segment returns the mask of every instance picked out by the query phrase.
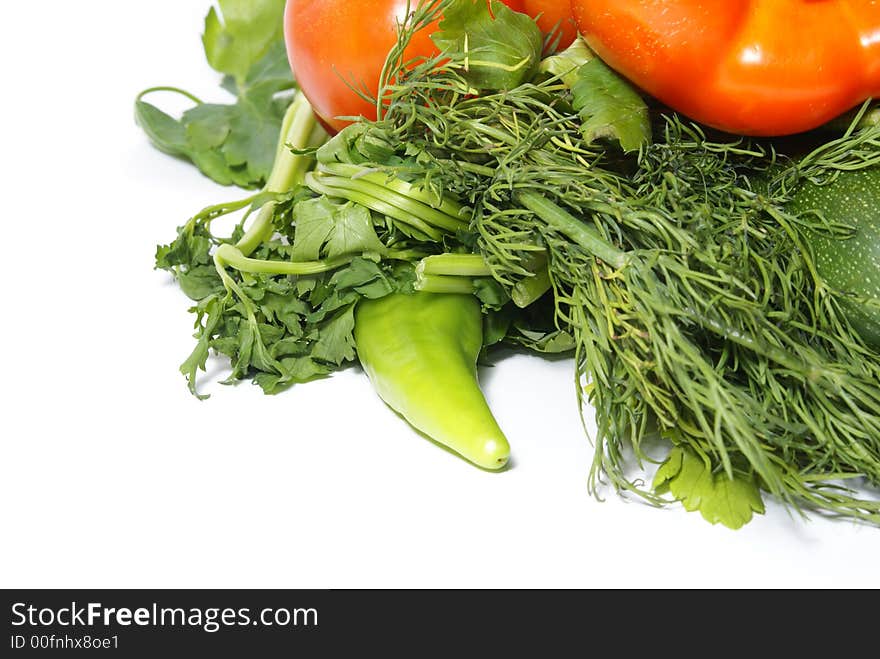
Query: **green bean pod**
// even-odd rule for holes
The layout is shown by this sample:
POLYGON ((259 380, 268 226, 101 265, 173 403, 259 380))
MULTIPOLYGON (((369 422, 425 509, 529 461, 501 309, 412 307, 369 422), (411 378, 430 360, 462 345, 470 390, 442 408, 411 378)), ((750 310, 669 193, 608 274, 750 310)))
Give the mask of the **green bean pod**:
POLYGON ((464 294, 397 293, 375 300, 362 300, 357 306, 355 320, 355 337, 359 359, 379 396, 415 428, 480 467, 491 470, 502 469, 508 462, 510 450, 508 442, 492 413, 479 386, 476 365, 482 346, 482 317, 479 303, 474 296, 464 294))

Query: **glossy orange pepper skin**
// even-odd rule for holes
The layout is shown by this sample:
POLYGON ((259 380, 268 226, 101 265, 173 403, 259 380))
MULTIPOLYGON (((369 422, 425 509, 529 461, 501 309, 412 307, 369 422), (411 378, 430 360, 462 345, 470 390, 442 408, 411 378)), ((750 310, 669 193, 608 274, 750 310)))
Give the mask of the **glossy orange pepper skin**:
POLYGON ((585 40, 608 64, 669 107, 701 123, 733 133, 760 136, 788 135, 813 129, 870 98, 880 97, 880 0, 571 0, 573 15, 585 40))
POLYGON ((566 49, 573 43, 577 36, 577 27, 571 14, 571 8, 568 0, 522 0, 520 8, 510 6, 518 11, 524 12, 536 19, 539 26, 544 34, 552 36, 551 45, 555 51, 560 51, 566 49))

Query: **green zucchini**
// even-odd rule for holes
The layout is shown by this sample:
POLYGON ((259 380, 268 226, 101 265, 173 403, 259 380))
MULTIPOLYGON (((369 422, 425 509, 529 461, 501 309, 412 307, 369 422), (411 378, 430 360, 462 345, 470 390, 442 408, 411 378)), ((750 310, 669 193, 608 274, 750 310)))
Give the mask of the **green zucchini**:
POLYGON ((806 236, 814 254, 817 271, 830 288, 840 292, 841 307, 855 329, 869 345, 880 350, 880 167, 875 167, 854 171, 842 171, 836 179, 825 185, 816 185, 808 181, 803 182, 795 192, 788 209, 797 213, 813 211, 822 213, 829 221, 838 222, 851 226, 855 231, 853 236, 841 240, 827 233, 808 232, 806 236))

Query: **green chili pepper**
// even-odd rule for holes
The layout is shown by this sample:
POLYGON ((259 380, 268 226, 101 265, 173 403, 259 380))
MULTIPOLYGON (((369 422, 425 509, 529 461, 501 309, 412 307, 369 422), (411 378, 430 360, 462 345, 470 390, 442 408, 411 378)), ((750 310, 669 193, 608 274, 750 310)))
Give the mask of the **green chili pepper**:
POLYGON ((493 415, 478 384, 476 364, 482 345, 482 317, 479 303, 474 296, 464 294, 397 293, 375 300, 361 300, 356 308, 355 338, 360 361, 380 397, 417 429, 480 467, 497 471, 506 465, 509 457, 509 444, 493 415))

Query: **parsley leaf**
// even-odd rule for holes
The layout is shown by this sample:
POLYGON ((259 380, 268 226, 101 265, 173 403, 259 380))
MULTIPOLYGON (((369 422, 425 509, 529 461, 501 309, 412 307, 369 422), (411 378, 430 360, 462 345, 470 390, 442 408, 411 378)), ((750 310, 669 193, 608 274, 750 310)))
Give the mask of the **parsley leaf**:
POLYGON ((284 1, 274 0, 247 2, 229 0, 219 2, 225 21, 221 22, 215 8, 208 14, 204 42, 209 61, 215 69, 227 74, 221 85, 236 98, 231 104, 204 103, 182 90, 164 87, 150 89, 138 96, 135 105, 135 119, 156 147, 169 154, 189 159, 207 176, 223 185, 234 185, 249 189, 260 189, 268 178, 275 158, 282 121, 291 98, 280 94, 295 87, 281 31, 284 1), (149 93, 162 90, 180 93, 196 103, 177 120, 143 99, 149 93))
POLYGON ((212 296, 205 299, 189 310, 197 315, 196 324, 195 322, 197 343, 191 354, 180 366, 180 370, 187 379, 190 392, 202 400, 208 397, 198 393, 196 387, 198 370, 205 370, 207 361, 212 345, 212 339, 223 317, 226 306, 222 298, 218 296, 212 296))
POLYGON ((633 152, 651 141, 651 128, 648 108, 644 100, 632 86, 594 55, 578 69, 577 78, 572 87, 573 106, 583 121, 581 131, 587 141, 592 142, 598 139, 608 139, 619 142, 621 149, 625 152, 633 152))
POLYGON ((446 8, 438 30, 430 37, 440 50, 449 53, 460 53, 464 55, 464 75, 470 85, 480 90, 501 90, 512 89, 530 78, 534 73, 541 58, 543 47, 543 37, 536 23, 527 15, 515 12, 497 0, 487 3, 483 0, 461 0, 446 8))
POLYGON ((177 280, 183 292, 192 300, 201 300, 211 295, 218 294, 223 292, 223 284, 215 267, 211 265, 199 265, 177 273, 177 280))
POLYGON ((161 151, 173 156, 189 157, 190 153, 186 129, 183 123, 177 120, 150 104, 139 99, 135 102, 135 118, 154 146, 161 151))
MULTIPOLYGON (((379 298, 412 285, 412 267, 356 256, 345 266, 319 275, 299 277, 229 271, 221 275, 212 262, 212 250, 228 241, 212 235, 209 229, 210 214, 199 216, 179 229, 176 241, 156 249, 156 267, 173 273, 186 294, 198 302, 190 310, 196 314, 196 346, 181 368, 194 395, 198 371, 204 370, 211 350, 229 357, 232 367, 226 384, 250 377, 270 395, 293 385, 326 376, 355 359, 354 308, 361 298, 379 298)), ((365 246, 385 249, 373 229, 370 210, 349 203, 339 204, 327 201, 329 211, 316 215, 319 234, 314 246, 320 253, 342 249, 347 255, 364 251, 365 246)), ((295 248, 288 243, 286 216, 301 204, 294 198, 277 198, 276 221, 282 234, 261 244, 254 254, 255 258, 290 262, 295 248)), ((241 224, 233 234, 233 240, 243 232, 241 224)), ((293 232, 295 244, 301 227, 293 232)))
POLYGON ((368 299, 375 299, 383 297, 393 292, 398 288, 391 276, 387 275, 379 264, 365 258, 358 257, 353 260, 347 268, 338 271, 332 276, 330 283, 340 290, 351 290, 368 299))
POLYGON ((264 56, 272 43, 282 39, 283 22, 281 18, 284 10, 285 0, 218 0, 219 12, 212 6, 205 20, 205 30, 202 39, 208 61, 215 70, 232 76, 237 80, 243 80, 256 62, 264 56))
POLYGON ((322 325, 320 336, 313 349, 314 358, 337 366, 355 359, 355 342, 353 334, 355 324, 354 313, 354 302, 336 314, 322 325))
POLYGON ((540 73, 559 79, 572 92, 572 106, 583 122, 581 132, 588 142, 603 139, 618 142, 624 152, 635 151, 651 142, 652 133, 648 106, 637 90, 600 60, 582 38, 577 38, 567 49, 542 61, 539 68, 540 73))
POLYGON ((739 529, 751 520, 755 512, 763 514, 765 510, 759 490, 753 479, 738 475, 732 479, 725 473, 713 473, 708 464, 692 452, 676 446, 656 473, 653 484, 655 490, 659 495, 669 491, 690 512, 699 510, 704 518, 712 524, 720 523, 732 529, 739 529))
POLYGON ((368 252, 379 253, 384 252, 384 247, 380 241, 373 226, 372 215, 367 208, 350 202, 339 203, 325 197, 301 201, 296 207, 297 223, 292 258, 297 261, 311 261, 339 256, 368 252))

